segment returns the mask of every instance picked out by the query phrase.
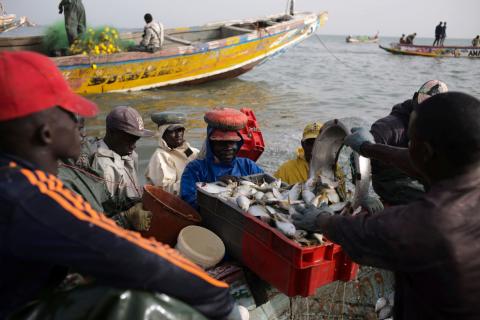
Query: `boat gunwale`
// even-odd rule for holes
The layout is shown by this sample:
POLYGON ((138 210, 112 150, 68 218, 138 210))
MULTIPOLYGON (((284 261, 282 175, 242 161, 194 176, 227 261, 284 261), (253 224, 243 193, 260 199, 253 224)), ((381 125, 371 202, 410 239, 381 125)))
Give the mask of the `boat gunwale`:
POLYGON ((393 46, 400 47, 405 47, 422 48, 441 49, 480 49, 480 47, 468 46, 438 46, 422 45, 406 44, 394 43, 389 44, 393 47, 393 46))
MULTIPOLYGON (((251 42, 269 38, 298 28, 305 25, 309 18, 315 18, 318 23, 319 14, 310 12, 299 15, 300 19, 294 19, 263 28, 258 29, 251 32, 220 39, 215 39, 210 41, 189 45, 178 46, 164 49, 155 53, 139 52, 124 52, 116 54, 96 56, 87 56, 79 55, 63 57, 56 57, 52 58, 61 70, 69 70, 81 68, 95 64, 98 66, 113 65, 120 65, 138 62, 162 60, 182 56, 187 56, 214 51, 240 45, 251 42), (136 59, 132 59, 132 54, 139 57, 136 59), (75 60, 72 64, 69 60, 75 60), (278 31, 273 34, 272 31, 278 31), (82 64, 77 60, 81 60, 82 64)), ((173 30, 183 31, 198 30, 203 27, 216 29, 215 28, 228 25, 225 23, 217 23, 199 27, 179 28, 174 28, 173 30)), ((227 23, 231 25, 240 23, 236 20, 227 23)), ((258 21, 262 19, 252 20, 241 20, 245 22, 258 21)))

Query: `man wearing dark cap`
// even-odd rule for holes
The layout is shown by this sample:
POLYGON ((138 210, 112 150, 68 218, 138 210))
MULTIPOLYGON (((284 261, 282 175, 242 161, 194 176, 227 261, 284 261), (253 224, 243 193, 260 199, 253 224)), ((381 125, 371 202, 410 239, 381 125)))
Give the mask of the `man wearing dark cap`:
POLYGON ((480 103, 478 99, 466 94, 455 92, 448 92, 435 95, 416 106, 410 118, 409 131, 410 141, 408 150, 412 164, 428 183, 431 189, 419 199, 406 205, 392 206, 375 215, 361 213, 354 216, 333 215, 324 208, 298 208, 300 214, 293 216, 295 224, 301 229, 325 234, 330 240, 340 245, 354 261, 360 264, 395 271, 394 320, 444 319, 467 320, 480 319, 479 297, 480 293, 480 103))
POLYGON ((185 125, 185 115, 181 114, 174 114, 170 112, 152 113, 152 119, 158 126, 159 145, 150 159, 145 175, 147 182, 153 185, 162 187, 166 191, 178 195, 180 190, 180 180, 186 165, 191 161, 195 159, 199 151, 198 149, 191 147, 189 143, 184 139, 185 125))
POLYGON ((142 187, 139 185, 137 173, 138 167, 138 156, 135 150, 137 141, 142 137, 150 137, 154 135, 152 131, 145 129, 143 121, 139 113, 134 108, 126 106, 117 106, 106 116, 106 133, 104 138, 95 142, 93 147, 94 151, 91 162, 92 168, 99 172, 106 182, 109 191, 112 197, 118 199, 127 199, 134 201, 142 197, 142 187))
MULTIPOLYGON (((4 319, 15 310, 31 301, 45 298, 47 304, 38 311, 48 314, 37 314, 38 318, 66 319, 70 317, 56 317, 56 305, 51 303, 49 292, 64 278, 69 269, 88 275, 117 292, 116 305, 137 294, 135 290, 123 290, 119 288, 146 290, 170 295, 187 303, 210 319, 239 319, 240 315, 231 298, 226 284, 212 278, 197 266, 167 246, 152 240, 141 238, 138 233, 127 231, 117 226, 114 222, 95 210, 79 195, 65 188, 55 176, 57 172, 57 161, 61 158, 77 158, 80 151, 80 140, 76 115, 87 116, 96 115, 97 109, 93 103, 73 93, 52 61, 47 57, 31 52, 0 52, 0 140, 0 319, 4 319)), ((79 300, 64 298, 61 311, 71 308, 75 310, 75 317, 80 317, 79 312, 92 312, 105 296, 100 295, 89 307, 78 308, 79 300)), ((159 311, 155 306, 156 295, 150 295, 153 300, 149 300, 148 309, 149 314, 159 311)), ((183 306, 181 317, 195 317, 183 306)), ((86 297, 91 291, 88 287, 76 292, 86 297)), ((103 303, 102 315, 106 318, 114 318, 106 314, 108 307, 103 303)), ((118 316, 124 310, 130 309, 124 306, 112 312, 118 316)))

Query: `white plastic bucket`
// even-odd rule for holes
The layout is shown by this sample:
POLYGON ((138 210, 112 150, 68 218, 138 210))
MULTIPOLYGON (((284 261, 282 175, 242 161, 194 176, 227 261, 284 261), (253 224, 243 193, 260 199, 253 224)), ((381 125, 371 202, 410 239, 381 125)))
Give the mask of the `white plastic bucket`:
POLYGON ((214 266, 221 261, 225 254, 225 247, 221 239, 213 232, 205 228, 191 225, 184 228, 179 232, 176 249, 186 257, 203 268, 206 269, 214 266))

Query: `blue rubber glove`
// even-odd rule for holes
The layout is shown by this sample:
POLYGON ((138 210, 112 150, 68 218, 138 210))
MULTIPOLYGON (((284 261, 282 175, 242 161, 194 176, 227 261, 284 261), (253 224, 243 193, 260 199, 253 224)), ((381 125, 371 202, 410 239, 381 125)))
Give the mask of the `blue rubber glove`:
POLYGON ((350 147, 359 154, 360 152, 361 145, 367 142, 370 143, 375 143, 373 135, 371 134, 369 130, 365 128, 356 127, 351 129, 351 134, 346 136, 344 140, 344 144, 350 147))
POLYGON ((360 204, 363 209, 368 211, 368 213, 373 214, 377 213, 383 210, 384 208, 383 203, 378 199, 374 197, 368 196, 362 200, 360 204))
POLYGON ((318 232, 322 233, 324 228, 324 219, 331 216, 335 214, 332 209, 327 206, 329 205, 323 204, 317 208, 315 205, 308 204, 304 207, 298 206, 295 207, 296 213, 292 215, 292 221, 295 226, 299 229, 308 231, 313 232, 318 232))

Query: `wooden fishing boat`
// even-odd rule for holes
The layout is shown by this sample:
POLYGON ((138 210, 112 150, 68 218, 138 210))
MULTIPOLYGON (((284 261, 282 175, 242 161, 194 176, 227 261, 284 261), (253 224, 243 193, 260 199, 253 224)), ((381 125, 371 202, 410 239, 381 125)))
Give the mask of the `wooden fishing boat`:
MULTIPOLYGON (((161 50, 154 53, 140 52, 126 52, 104 55, 81 55, 53 58, 67 80, 75 92, 85 94, 118 91, 139 90, 178 84, 207 82, 211 80, 231 78, 244 73, 263 62, 312 35, 328 18, 327 13, 297 13, 293 15, 278 15, 257 19, 216 23, 198 27, 180 28, 166 30, 165 43, 161 50)), ((141 33, 130 34, 131 39, 140 40, 141 33)))
POLYGON ((376 35, 372 36, 357 36, 351 37, 353 36, 347 36, 346 38, 346 42, 349 43, 378 43, 379 40, 378 33, 376 35))
POLYGON ((385 47, 381 45, 379 47, 384 50, 393 54, 406 55, 420 56, 429 57, 459 57, 476 58, 480 58, 480 47, 464 46, 448 46, 438 47, 408 44, 392 43, 389 47, 385 47))

